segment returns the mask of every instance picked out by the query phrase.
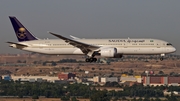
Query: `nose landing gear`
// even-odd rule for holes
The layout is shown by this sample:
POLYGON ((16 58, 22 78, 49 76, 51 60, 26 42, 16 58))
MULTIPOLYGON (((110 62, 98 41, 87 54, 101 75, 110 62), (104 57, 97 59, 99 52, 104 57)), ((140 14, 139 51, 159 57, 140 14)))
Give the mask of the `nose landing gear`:
POLYGON ((160 60, 163 61, 165 59, 162 57, 160 57, 160 60))
POLYGON ((165 54, 160 54, 161 57, 160 58, 161 61, 165 60, 164 59, 165 54))

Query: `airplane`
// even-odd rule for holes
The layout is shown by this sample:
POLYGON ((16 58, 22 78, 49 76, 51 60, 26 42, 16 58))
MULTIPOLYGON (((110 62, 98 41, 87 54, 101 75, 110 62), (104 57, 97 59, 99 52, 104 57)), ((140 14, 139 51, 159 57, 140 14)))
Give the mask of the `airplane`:
POLYGON ((39 53, 53 55, 85 55, 88 57, 84 60, 87 62, 96 62, 97 60, 98 59, 94 56, 98 56, 108 58, 122 58, 124 54, 125 55, 160 55, 160 60, 162 61, 165 55, 176 51, 176 48, 170 43, 169 42, 157 39, 148 39, 142 38, 138 39, 132 38, 118 38, 98 39, 87 39, 75 37, 71 35, 71 39, 64 36, 50 32, 49 33, 55 36, 60 39, 40 39, 36 37, 31 33, 30 33, 28 29, 22 25, 20 21, 15 17, 13 16, 9 16, 11 22, 15 32, 17 38, 19 42, 6 42, 9 43, 11 47, 22 50, 39 53))

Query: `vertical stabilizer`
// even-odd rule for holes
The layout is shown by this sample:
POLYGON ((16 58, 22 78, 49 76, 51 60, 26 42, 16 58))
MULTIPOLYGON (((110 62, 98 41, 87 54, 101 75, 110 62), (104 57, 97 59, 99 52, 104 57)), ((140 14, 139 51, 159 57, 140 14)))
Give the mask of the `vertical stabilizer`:
POLYGON ((37 38, 32 34, 19 22, 17 18, 13 16, 9 16, 11 22, 13 27, 18 40, 19 41, 21 42, 24 41, 37 40, 37 38))

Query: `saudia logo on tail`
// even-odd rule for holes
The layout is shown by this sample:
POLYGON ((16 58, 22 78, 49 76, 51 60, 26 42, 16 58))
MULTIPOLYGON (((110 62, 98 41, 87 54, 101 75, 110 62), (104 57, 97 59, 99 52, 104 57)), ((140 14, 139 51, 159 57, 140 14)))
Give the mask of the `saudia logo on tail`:
POLYGON ((22 39, 26 38, 25 28, 19 28, 18 32, 17 33, 18 38, 22 39))

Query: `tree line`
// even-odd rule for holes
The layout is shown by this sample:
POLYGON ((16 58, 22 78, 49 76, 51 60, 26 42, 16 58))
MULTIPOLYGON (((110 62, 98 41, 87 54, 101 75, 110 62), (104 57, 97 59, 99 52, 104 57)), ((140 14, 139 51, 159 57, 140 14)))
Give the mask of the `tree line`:
POLYGON ((105 84, 105 87, 119 87, 123 89, 123 91, 119 91, 111 90, 111 91, 95 89, 97 87, 92 85, 90 86, 83 84, 76 84, 78 83, 72 84, 61 84, 45 82, 36 82, 32 83, 30 82, 11 81, 7 81, 1 80, 0 83, 0 95, 3 96, 17 96, 21 98, 25 96, 31 96, 35 98, 37 98, 40 96, 44 96, 48 98, 60 98, 64 100, 70 100, 70 98, 74 98, 76 101, 76 98, 88 98, 92 101, 109 101, 113 99, 113 101, 117 101, 119 99, 125 99, 128 97, 132 98, 133 100, 134 101, 140 101, 138 100, 145 101, 152 101, 149 99, 153 97, 158 99, 158 101, 164 101, 162 100, 157 98, 162 97, 164 97, 168 100, 164 100, 167 101, 176 101, 178 97, 173 95, 173 94, 170 96, 164 96, 163 91, 164 90, 166 89, 171 92, 173 91, 177 91, 180 92, 180 87, 178 86, 152 86, 148 86, 138 85, 136 84, 132 86, 119 85, 118 83, 109 83, 105 84), (147 100, 142 100, 145 99, 147 100), (174 100, 169 100, 172 99, 174 100))

